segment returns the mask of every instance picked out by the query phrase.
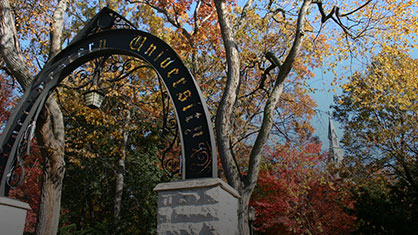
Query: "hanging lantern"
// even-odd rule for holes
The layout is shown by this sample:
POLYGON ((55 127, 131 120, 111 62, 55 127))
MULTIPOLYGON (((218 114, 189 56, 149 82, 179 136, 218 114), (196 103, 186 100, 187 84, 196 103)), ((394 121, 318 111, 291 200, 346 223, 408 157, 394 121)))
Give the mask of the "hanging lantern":
POLYGON ((93 91, 89 91, 84 94, 84 97, 86 105, 87 106, 90 108, 95 109, 101 108, 100 107, 104 99, 104 95, 100 92, 96 90, 91 90, 93 91))

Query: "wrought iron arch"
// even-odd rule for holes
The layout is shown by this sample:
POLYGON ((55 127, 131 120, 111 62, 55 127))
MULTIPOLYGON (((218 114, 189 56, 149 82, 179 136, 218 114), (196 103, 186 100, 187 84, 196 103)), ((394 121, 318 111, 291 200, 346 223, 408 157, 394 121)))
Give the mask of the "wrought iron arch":
POLYGON ((141 59, 150 64, 162 79, 170 97, 175 110, 182 145, 183 165, 183 179, 210 177, 217 177, 216 148, 209 113, 199 87, 191 74, 178 55, 169 45, 159 38, 146 32, 135 29, 128 29, 134 26, 118 14, 108 8, 104 8, 86 25, 74 39, 70 45, 49 61, 35 78, 30 88, 26 91, 18 104, 13 111, 0 138, 0 197, 8 194, 7 180, 11 175, 19 154, 25 149, 27 142, 27 133, 32 132, 38 116, 49 94, 71 73, 83 64, 98 57, 112 55, 127 55, 141 59))

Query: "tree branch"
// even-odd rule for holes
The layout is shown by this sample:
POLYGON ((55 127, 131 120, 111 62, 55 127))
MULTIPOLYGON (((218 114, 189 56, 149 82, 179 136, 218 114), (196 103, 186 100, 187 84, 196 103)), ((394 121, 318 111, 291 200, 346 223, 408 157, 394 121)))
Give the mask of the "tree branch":
POLYGON ((305 20, 309 7, 313 1, 309 0, 304 0, 298 13, 297 26, 293 43, 291 48, 284 62, 280 67, 280 70, 272 92, 267 101, 264 112, 261 128, 250 154, 250 160, 248 174, 248 182, 246 182, 246 187, 251 187, 256 184, 258 176, 260 161, 261 163, 261 154, 265 144, 267 141, 274 122, 274 111, 276 106, 283 91, 285 77, 286 79, 300 50, 303 41, 305 20))
POLYGON ((218 148, 225 174, 229 184, 237 190, 241 187, 242 183, 239 176, 238 171, 233 161, 233 157, 230 152, 230 139, 229 137, 231 129, 231 118, 235 102, 237 98, 236 90, 239 84, 240 76, 240 63, 238 49, 234 39, 234 33, 226 13, 226 3, 222 0, 214 0, 218 15, 218 19, 220 26, 226 54, 227 66, 227 75, 226 84, 216 115, 216 129, 218 148))
POLYGON ((62 35, 64 20, 64 15, 67 8, 68 2, 68 0, 63 0, 59 1, 55 10, 53 14, 53 20, 52 27, 50 35, 51 46, 49 52, 49 59, 50 59, 58 53, 61 49, 62 39, 62 35))
POLYGON ((25 61, 19 44, 16 30, 15 26, 15 22, 12 14, 10 5, 8 0, 4 0, 0 2, 0 55, 3 59, 7 66, 8 70, 18 82, 25 91, 28 88, 32 80, 32 76, 29 70, 25 61))
POLYGON ((332 16, 335 12, 336 8, 335 6, 333 7, 330 13, 326 14, 324 8, 323 9, 323 5, 322 1, 316 1, 312 3, 315 3, 318 7, 319 11, 321 15, 321 22, 322 24, 326 22, 328 19, 332 17, 332 16))
POLYGON ((153 4, 148 0, 142 1, 130 1, 130 0, 127 2, 132 3, 140 3, 145 4, 149 6, 158 12, 162 14, 166 17, 167 21, 175 27, 181 30, 182 34, 191 42, 191 40, 192 38, 190 33, 179 23, 177 19, 173 18, 166 9, 159 7, 153 4))
POLYGON ((240 176, 241 181, 243 180, 243 176, 240 170, 239 163, 238 165, 237 159, 234 153, 233 146, 231 138, 230 138, 229 142, 230 146, 230 152, 232 156, 236 167, 238 172, 239 178, 240 176))
POLYGON ((247 14, 253 2, 253 0, 248 0, 245 4, 243 8, 239 19, 235 26, 233 28, 234 32, 237 32, 242 26, 244 20, 247 16, 247 14))
POLYGON ((271 63, 280 68, 282 65, 282 64, 278 58, 271 52, 267 52, 265 56, 266 56, 266 57, 271 63))
POLYGON ((356 12, 360 10, 369 4, 372 0, 369 0, 366 2, 361 6, 357 8, 350 12, 343 14, 340 15, 340 17, 345 17, 355 13, 356 12))
POLYGON ((196 7, 195 8, 193 18, 194 16, 194 32, 195 34, 198 28, 198 12, 200 8, 202 2, 200 1, 202 0, 198 0, 196 4, 196 7))
POLYGON ((321 15, 321 23, 323 24, 330 19, 331 19, 343 30, 345 34, 349 35, 350 37, 354 37, 353 36, 350 32, 350 27, 348 27, 342 23, 341 19, 342 17, 346 17, 355 13, 368 5, 372 0, 368 0, 363 4, 357 8, 347 13, 341 14, 340 13, 340 8, 336 6, 333 6, 332 10, 327 14, 325 12, 322 1, 319 0, 311 2, 318 6, 319 11, 321 15))

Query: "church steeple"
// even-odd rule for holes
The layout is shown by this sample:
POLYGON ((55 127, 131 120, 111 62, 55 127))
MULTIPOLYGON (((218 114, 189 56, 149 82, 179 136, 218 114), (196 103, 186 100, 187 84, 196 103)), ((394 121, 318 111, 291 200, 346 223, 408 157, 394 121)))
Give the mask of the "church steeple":
POLYGON ((331 161, 333 162, 335 166, 340 166, 344 157, 342 151, 341 147, 339 145, 339 140, 334 126, 330 115, 329 120, 328 136, 329 142, 329 161, 331 161))

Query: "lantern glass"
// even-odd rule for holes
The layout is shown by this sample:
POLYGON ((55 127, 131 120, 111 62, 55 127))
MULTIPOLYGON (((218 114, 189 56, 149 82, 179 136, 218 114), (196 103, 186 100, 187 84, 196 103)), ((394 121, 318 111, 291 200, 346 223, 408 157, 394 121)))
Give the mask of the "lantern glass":
POLYGON ((91 91, 89 91, 84 94, 84 95, 86 106, 90 107, 88 108, 96 109, 100 108, 101 105, 104 99, 104 98, 103 94, 95 90, 91 91))

